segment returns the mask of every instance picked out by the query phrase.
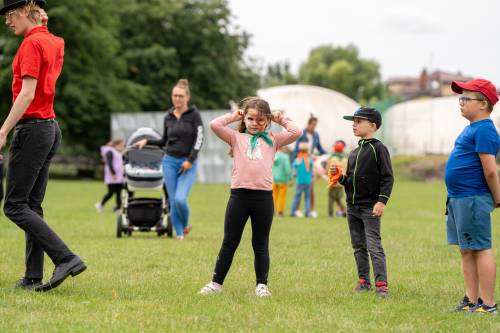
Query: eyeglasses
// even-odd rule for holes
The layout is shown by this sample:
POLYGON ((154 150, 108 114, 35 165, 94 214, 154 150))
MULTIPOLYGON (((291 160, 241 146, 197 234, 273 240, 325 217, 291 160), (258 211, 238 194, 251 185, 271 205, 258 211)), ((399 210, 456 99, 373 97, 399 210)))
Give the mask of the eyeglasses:
POLYGON ((484 99, 473 98, 465 96, 460 96, 459 99, 459 103, 462 107, 464 105, 469 101, 473 100, 480 101, 484 101, 484 99))

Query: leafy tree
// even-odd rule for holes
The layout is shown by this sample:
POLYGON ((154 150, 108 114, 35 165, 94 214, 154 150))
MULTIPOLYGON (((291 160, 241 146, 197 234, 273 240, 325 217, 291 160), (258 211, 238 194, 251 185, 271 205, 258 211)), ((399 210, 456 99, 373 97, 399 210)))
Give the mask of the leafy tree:
MULTIPOLYGON (((129 0, 105 1, 89 0, 51 0, 48 7, 50 32, 64 38, 66 43, 64 68, 57 84, 55 109, 65 138, 63 152, 70 154, 96 154, 98 146, 109 139, 110 114, 117 112, 131 112, 143 110, 164 110, 170 105, 170 90, 178 79, 184 77, 190 79, 193 95, 191 100, 201 108, 211 109, 227 107, 227 101, 255 93, 259 83, 259 77, 244 58, 244 52, 248 45, 249 36, 233 24, 230 10, 226 0, 129 0)), ((0 30, 0 105, 4 119, 11 105, 11 65, 13 57, 21 41, 2 26, 0 30)))
POLYGON ((352 45, 345 47, 323 46, 315 48, 310 52, 308 60, 301 66, 299 77, 302 82, 321 86, 336 90, 362 103, 373 103, 381 98, 384 90, 379 70, 379 64, 372 60, 362 59, 356 46, 352 45))
POLYGON ((127 5, 122 7, 121 18, 121 32, 122 54, 127 63, 128 77, 135 82, 148 87, 148 100, 141 104, 144 110, 165 110, 170 104, 170 91, 180 77, 189 79, 192 92, 191 102, 204 109, 227 108, 229 100, 256 93, 259 77, 244 60, 244 52, 248 45, 249 37, 246 33, 239 31, 233 24, 230 10, 226 0, 186 0, 182 1, 172 0, 128 0, 127 5))
MULTIPOLYGON (((119 36, 119 22, 115 14, 116 6, 113 2, 92 0, 52 0, 48 6, 49 26, 51 32, 65 39, 65 61, 62 73, 57 83, 55 110, 65 139, 65 150, 70 153, 91 154, 97 151, 98 146, 109 139, 109 130, 110 116, 111 112, 140 111, 140 101, 145 99, 146 90, 139 85, 125 78, 126 70, 125 62, 117 56, 120 49, 119 36)), ((0 68, 0 97, 2 110, 10 110, 10 82, 12 78, 10 65, 20 39, 3 31, 1 40, 2 54, 0 68)), ((1 115, 6 116, 6 111, 1 115)))

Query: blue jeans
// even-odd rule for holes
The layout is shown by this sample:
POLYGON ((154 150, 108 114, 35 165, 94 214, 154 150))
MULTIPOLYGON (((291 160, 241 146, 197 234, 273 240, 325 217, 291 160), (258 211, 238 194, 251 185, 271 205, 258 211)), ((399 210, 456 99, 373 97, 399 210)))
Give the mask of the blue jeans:
POLYGON ((295 211, 299 208, 302 193, 304 193, 305 209, 305 216, 309 216, 310 211, 311 199, 311 184, 297 184, 296 186, 296 190, 293 201, 292 205, 291 214, 292 216, 295 215, 295 211))
POLYGON ((182 165, 188 158, 178 158, 166 155, 163 159, 163 169, 164 179, 169 199, 171 220, 177 236, 184 236, 184 228, 188 226, 189 222, 189 207, 187 202, 187 198, 194 182, 196 177, 197 162, 195 161, 192 168, 188 171, 182 174, 178 173, 182 165))

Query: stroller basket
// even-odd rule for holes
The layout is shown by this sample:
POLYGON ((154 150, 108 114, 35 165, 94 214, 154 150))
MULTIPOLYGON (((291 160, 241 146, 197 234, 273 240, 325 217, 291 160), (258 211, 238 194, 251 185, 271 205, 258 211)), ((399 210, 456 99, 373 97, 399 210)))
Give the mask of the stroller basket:
POLYGON ((162 199, 146 198, 139 198, 135 199, 130 199, 127 210, 129 221, 135 226, 139 227, 150 228, 155 226, 161 222, 162 212, 162 199))

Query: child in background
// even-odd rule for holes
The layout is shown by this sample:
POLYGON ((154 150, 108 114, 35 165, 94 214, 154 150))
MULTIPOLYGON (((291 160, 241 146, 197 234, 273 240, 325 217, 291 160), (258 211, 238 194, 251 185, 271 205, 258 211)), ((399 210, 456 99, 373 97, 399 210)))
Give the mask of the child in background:
POLYGON ((373 136, 382 124, 382 117, 378 110, 368 107, 361 107, 351 116, 344 116, 344 119, 353 121, 353 131, 355 136, 360 137, 359 146, 349 154, 346 172, 342 175, 342 168, 334 164, 330 168, 331 181, 330 186, 334 185, 337 181, 345 187, 348 208, 347 213, 350 235, 359 278, 355 291, 367 291, 371 289, 370 276, 370 257, 372 262, 376 285, 376 295, 380 297, 387 297, 389 294, 385 253, 381 241, 381 217, 391 194, 394 180, 389 152, 385 145, 373 136))
MULTIPOLYGON (((342 185, 337 183, 334 185, 329 187, 328 194, 328 215, 333 218, 334 214, 334 202, 338 207, 339 209, 336 213, 337 216, 342 217, 347 217, 347 211, 346 206, 343 200, 344 197, 342 185)), ((340 166, 343 170, 347 170, 347 159, 346 155, 344 151, 346 144, 343 140, 339 140, 335 142, 332 148, 333 151, 329 158, 327 162, 327 166, 326 170, 329 170, 332 165, 340 166)))
POLYGON ((209 124, 211 128, 217 136, 230 145, 234 159, 231 186, 231 192, 226 211, 224 226, 224 237, 220 251, 217 258, 212 281, 200 290, 199 294, 213 294, 221 292, 223 283, 232 263, 233 258, 242 236, 246 222, 250 216, 252 228, 252 245, 255 257, 254 265, 256 276, 256 287, 255 292, 258 297, 265 297, 272 296, 267 284, 270 263, 269 252, 269 236, 274 213, 274 208, 272 192, 273 180, 272 170, 275 154, 279 148, 291 144, 301 135, 302 131, 290 119, 286 118, 279 112, 272 113, 267 101, 255 97, 244 99, 241 109, 229 114, 218 117, 209 124), (271 121, 283 126, 286 131, 275 133, 268 133, 267 129, 271 126, 271 121), (230 129, 227 125, 239 121, 239 130, 230 129))
POLYGON ((117 212, 121 207, 121 192, 123 185, 123 168, 122 153, 124 149, 124 141, 121 139, 111 141, 100 148, 101 156, 105 164, 104 171, 104 179, 106 186, 107 184, 108 191, 104 196, 101 201, 96 203, 95 206, 97 212, 102 214, 106 202, 115 195, 116 204, 112 211, 117 212))
POLYGON ((463 312, 498 315, 498 311, 494 296, 496 277, 496 265, 494 253, 492 246, 491 214, 494 209, 500 206, 500 184, 497 169, 496 157, 500 144, 500 139, 491 116, 494 104, 498 101, 498 95, 496 87, 489 81, 482 79, 478 79, 466 82, 452 82, 451 88, 456 93, 461 94, 459 101, 461 115, 470 122, 458 137, 446 164, 445 179, 448 194, 447 211, 447 238, 449 245, 459 245, 465 288, 465 296, 461 304, 456 307, 456 311, 463 312))
POLYGON ((294 169, 296 176, 296 190, 293 201, 291 211, 291 217, 303 217, 302 212, 298 209, 299 207, 302 194, 304 194, 305 217, 311 217, 311 186, 313 179, 313 174, 314 170, 313 161, 309 153, 309 144, 305 142, 299 144, 299 152, 293 164, 294 169))
POLYGON ((274 205, 277 215, 277 216, 284 217, 284 211, 288 184, 291 180, 292 176, 290 158, 288 152, 288 146, 284 146, 276 153, 273 165, 272 174, 273 172, 273 197, 274 205))

